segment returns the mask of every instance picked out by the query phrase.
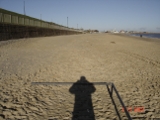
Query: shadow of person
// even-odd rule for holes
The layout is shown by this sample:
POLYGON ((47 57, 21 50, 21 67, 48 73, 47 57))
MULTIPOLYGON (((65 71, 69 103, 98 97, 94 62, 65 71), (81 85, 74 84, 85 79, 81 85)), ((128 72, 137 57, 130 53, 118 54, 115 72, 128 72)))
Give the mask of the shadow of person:
POLYGON ((92 83, 88 82, 84 76, 81 76, 80 80, 79 80, 75 83, 73 84, 69 90, 70 93, 75 94, 75 98, 74 109, 72 115, 73 113, 72 117, 72 120, 95 120, 95 118, 92 102, 91 94, 96 91, 96 89, 92 83))

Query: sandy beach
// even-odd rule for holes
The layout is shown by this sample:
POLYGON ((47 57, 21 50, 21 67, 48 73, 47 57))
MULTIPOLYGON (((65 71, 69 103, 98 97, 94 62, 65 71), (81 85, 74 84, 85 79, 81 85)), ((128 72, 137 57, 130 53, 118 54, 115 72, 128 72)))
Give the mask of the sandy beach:
MULTIPOLYGON (((45 120, 76 120, 76 115, 78 116, 77 119, 96 120, 115 120, 119 119, 114 106, 105 85, 94 85, 89 98, 92 103, 92 107, 88 114, 92 113, 91 119, 87 116, 83 110, 79 110, 76 114, 75 104, 77 98, 75 98, 75 93, 71 91, 72 85, 48 85, 50 86, 42 85, 31 85, 31 82, 72 82, 76 83, 83 75, 88 82, 113 82, 117 89, 124 103, 128 107, 132 107, 141 106, 145 108, 145 112, 139 113, 133 111, 129 112, 132 118, 137 120, 138 119, 160 118, 160 40, 145 38, 131 37, 122 35, 104 34, 101 33, 97 34, 90 34, 74 35, 50 37, 32 38, 4 41, 0 43, 0 120, 45 120)), ((121 111, 122 107, 119 102, 117 97, 113 94, 120 115, 122 119, 126 119, 126 115, 121 111)), ((83 99, 83 96, 78 96, 80 102, 77 104, 81 107, 83 103, 82 101, 88 101, 83 99)), ((83 87, 77 89, 88 89, 83 87)))

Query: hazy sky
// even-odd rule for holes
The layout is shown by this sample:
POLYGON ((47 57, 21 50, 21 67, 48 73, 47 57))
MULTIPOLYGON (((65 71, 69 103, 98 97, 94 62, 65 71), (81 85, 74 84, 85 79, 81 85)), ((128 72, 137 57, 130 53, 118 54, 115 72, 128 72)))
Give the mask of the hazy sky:
MULTIPOLYGON (((66 26, 67 26, 67 18, 68 16, 68 21, 69 27, 72 27, 77 28, 77 24, 78 24, 78 28, 91 29, 97 29, 101 31, 104 30, 114 30, 112 29, 119 30, 123 29, 126 30, 149 31, 156 32, 160 32, 160 0, 25 0, 25 6, 26 14, 31 17, 40 18, 40 14, 42 14, 42 19, 48 21, 52 21, 59 24, 66 26)), ((24 14, 23 5, 24 0, 0 0, 0 8, 2 8, 19 13, 24 14)))

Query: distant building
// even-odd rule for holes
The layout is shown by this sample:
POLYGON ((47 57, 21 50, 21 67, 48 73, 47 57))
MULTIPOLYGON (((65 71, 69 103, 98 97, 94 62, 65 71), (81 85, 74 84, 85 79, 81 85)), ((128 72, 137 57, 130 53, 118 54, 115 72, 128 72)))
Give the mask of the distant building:
POLYGON ((129 31, 129 33, 134 33, 134 31, 129 31))
POLYGON ((118 31, 114 31, 113 33, 120 33, 118 31))
POLYGON ((118 33, 127 33, 123 30, 122 30, 118 33))

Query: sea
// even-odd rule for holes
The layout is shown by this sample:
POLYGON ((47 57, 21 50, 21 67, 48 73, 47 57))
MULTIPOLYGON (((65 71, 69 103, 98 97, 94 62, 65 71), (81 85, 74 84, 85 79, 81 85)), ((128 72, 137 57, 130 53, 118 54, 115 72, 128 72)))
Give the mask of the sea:
POLYGON ((152 33, 143 34, 137 33, 139 34, 131 34, 131 36, 135 36, 140 37, 141 34, 143 36, 141 37, 150 38, 156 38, 160 39, 160 34, 156 34, 158 33, 154 34, 153 33, 151 34, 152 33))

